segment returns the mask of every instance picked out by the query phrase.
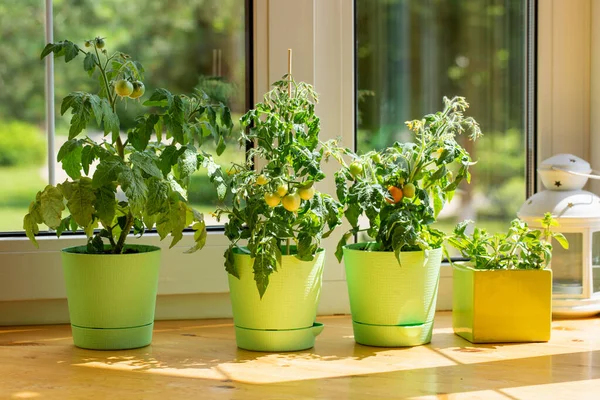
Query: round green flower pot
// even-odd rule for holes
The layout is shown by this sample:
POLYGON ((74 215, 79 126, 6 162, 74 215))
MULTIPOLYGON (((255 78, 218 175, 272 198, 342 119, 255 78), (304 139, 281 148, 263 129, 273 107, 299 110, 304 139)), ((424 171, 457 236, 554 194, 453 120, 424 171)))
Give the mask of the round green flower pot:
POLYGON ((393 347, 412 346, 430 343, 436 304, 442 256, 441 248, 423 251, 400 252, 400 263, 393 252, 367 251, 365 242, 344 246, 344 258, 355 339, 357 343, 370 346, 393 347))
POLYGON ((234 249, 234 262, 240 277, 239 279, 228 274, 237 346, 245 350, 272 352, 305 350, 314 346, 315 338, 323 329, 323 325, 315 322, 316 314, 321 292, 325 254, 324 250, 320 250, 312 261, 302 261, 291 255, 282 255, 282 263, 269 278, 269 284, 261 300, 253 274, 253 260, 249 254, 242 253, 239 249, 234 249))
POLYGON ((124 249, 139 252, 116 255, 110 254, 85 254, 86 246, 71 247, 62 250, 62 259, 73 339, 75 346, 88 349, 105 350, 130 349, 146 346, 151 343, 160 263, 160 249, 154 246, 136 245, 128 245, 124 249))

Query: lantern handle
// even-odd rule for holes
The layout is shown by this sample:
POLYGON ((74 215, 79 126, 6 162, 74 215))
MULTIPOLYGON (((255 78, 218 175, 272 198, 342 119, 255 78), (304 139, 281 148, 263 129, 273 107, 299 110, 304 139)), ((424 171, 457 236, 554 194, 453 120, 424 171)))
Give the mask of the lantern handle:
POLYGON ((595 174, 589 174, 578 172, 571 171, 567 169, 559 167, 553 166, 552 165, 551 169, 554 170, 565 172, 573 175, 587 177, 591 179, 593 179, 600 180, 600 172, 595 170, 591 171, 595 174))

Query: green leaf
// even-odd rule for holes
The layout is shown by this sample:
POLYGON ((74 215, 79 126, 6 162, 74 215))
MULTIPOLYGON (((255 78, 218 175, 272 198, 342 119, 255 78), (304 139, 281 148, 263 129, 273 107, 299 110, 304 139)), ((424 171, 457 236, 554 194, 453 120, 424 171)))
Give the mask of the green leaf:
POLYGON ((128 199, 131 211, 134 216, 140 214, 143 210, 147 197, 147 188, 140 169, 135 167, 131 169, 125 166, 118 175, 117 179, 128 199))
POLYGON ((148 196, 145 213, 150 216, 161 212, 165 206, 169 205, 168 204, 170 192, 170 186, 163 180, 153 177, 147 180, 148 188, 148 196))
POLYGON ((561 247, 565 249, 569 249, 569 243, 565 236, 561 233, 554 233, 553 236, 553 238, 557 240, 557 241, 561 246, 561 247))
POLYGON ((62 212, 65 208, 63 201, 63 193, 56 187, 49 185, 48 184, 42 193, 40 198, 41 208, 41 213, 45 224, 54 230, 60 225, 62 212))
POLYGON ((101 104, 103 116, 104 128, 104 134, 105 136, 112 132, 112 141, 115 142, 119 136, 120 132, 120 122, 117 114, 113 110, 110 105, 109 101, 104 97, 101 104))
POLYGON ((92 107, 89 99, 84 98, 80 103, 76 102, 72 106, 73 114, 70 124, 69 135, 69 139, 73 139, 86 128, 88 123, 92 116, 92 107))
POLYGON ((92 186, 92 180, 88 178, 83 178, 76 182, 66 182, 60 185, 60 187, 67 200, 67 206, 72 217, 79 226, 86 227, 92 222, 94 211, 93 205, 96 199, 92 186))
POLYGON ((93 176, 93 187, 96 188, 109 184, 117 180, 119 173, 123 171, 124 169, 128 169, 119 156, 113 155, 103 160, 99 163, 93 176))
POLYGON ((230 274, 239 279, 240 278, 239 273, 236 266, 234 256, 234 251, 233 253, 234 246, 230 245, 224 254, 225 260, 225 266, 226 272, 230 274))
POLYGON ((97 61, 98 60, 95 54, 94 54, 90 52, 88 53, 87 53, 84 59, 83 64, 84 70, 88 72, 90 76, 92 75, 95 70, 97 61))
POLYGON ((170 106, 173 100, 173 95, 169 91, 165 89, 159 88, 154 91, 150 98, 143 103, 144 106, 171 107, 170 106))
POLYGON ((157 231, 161 239, 164 239, 169 233, 173 238, 170 247, 171 248, 183 237, 182 232, 186 225, 186 208, 184 203, 171 198, 167 205, 163 208, 163 212, 159 217, 157 221, 157 231))
POLYGON ((178 159, 178 166, 180 178, 184 179, 191 175, 196 171, 197 167, 197 154, 196 149, 192 146, 188 144, 183 152, 178 159))
POLYGON ((258 252, 254 260, 253 269, 254 279, 256 283, 261 300, 265 293, 269 283, 269 275, 275 271, 277 267, 276 262, 276 258, 274 252, 269 251, 265 249, 265 250, 258 252))
POLYGON ((218 144, 216 148, 216 152, 219 156, 224 152, 226 148, 226 144, 224 139, 221 135, 219 138, 218 144))
POLYGON ((95 191, 95 200, 93 204, 96 211, 97 216, 105 227, 111 226, 115 216, 116 212, 116 206, 115 189, 113 185, 107 185, 101 187, 95 191))
POLYGON ((142 170, 147 174, 154 177, 162 179, 163 175, 156 163, 160 160, 153 153, 141 152, 133 152, 130 157, 132 164, 138 167, 142 170))
POLYGON ((176 164, 180 153, 176 146, 170 145, 165 148, 164 149, 159 157, 159 161, 158 165, 161 170, 165 176, 168 175, 171 170, 171 167, 176 164))
POLYGON ((194 229, 194 237, 195 245, 191 248, 185 251, 185 253, 189 254, 202 249, 205 245, 207 236, 206 223, 202 220, 192 225, 192 229, 194 229))
POLYGON ((65 59, 65 63, 67 63, 74 59, 79 54, 79 50, 78 46, 73 43, 69 41, 64 41, 63 43, 64 47, 65 55, 64 53, 65 59))
POLYGON ((74 139, 71 139, 63 144, 60 149, 57 156, 57 161, 61 161, 63 170, 68 174, 68 176, 75 180, 79 179, 81 177, 82 141, 74 139))
POLYGON ((89 175, 89 166, 91 165, 95 158, 95 146, 91 145, 90 145, 83 147, 83 148, 81 152, 81 165, 83 169, 85 175, 89 175))
POLYGON ((81 104, 83 100, 82 97, 82 93, 80 92, 73 92, 75 93, 71 93, 64 98, 63 99, 61 104, 61 108, 60 112, 63 116, 67 110, 75 106, 75 104, 81 104))
POLYGON ((40 59, 42 59, 46 57, 48 55, 53 52, 55 48, 55 44, 51 43, 48 43, 44 48, 40 56, 40 59))
POLYGON ((335 255, 339 263, 340 262, 341 262, 343 258, 343 247, 346 246, 348 240, 353 236, 353 231, 352 233, 351 231, 344 234, 338 243, 336 247, 335 255))
POLYGON ((25 214, 23 221, 23 228, 25 231, 27 236, 33 243, 39 249, 39 245, 35 237, 39 233, 39 229, 38 225, 35 221, 33 216, 30 214, 25 214))

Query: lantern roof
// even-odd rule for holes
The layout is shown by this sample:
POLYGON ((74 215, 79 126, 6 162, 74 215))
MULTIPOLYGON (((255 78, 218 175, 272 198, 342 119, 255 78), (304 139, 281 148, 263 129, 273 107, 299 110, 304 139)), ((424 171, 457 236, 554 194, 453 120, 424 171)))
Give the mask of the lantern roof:
POLYGON ((535 194, 527 199, 517 214, 519 218, 529 219, 536 218, 542 218, 546 212, 550 212, 555 218, 562 219, 593 219, 600 218, 600 197, 590 192, 582 190, 561 191, 553 190, 545 190, 535 194))

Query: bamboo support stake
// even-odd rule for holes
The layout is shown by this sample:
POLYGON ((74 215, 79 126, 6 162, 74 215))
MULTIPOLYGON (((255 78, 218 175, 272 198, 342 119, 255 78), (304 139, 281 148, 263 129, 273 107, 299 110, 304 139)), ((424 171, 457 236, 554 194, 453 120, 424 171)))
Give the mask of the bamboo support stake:
MULTIPOLYGON (((288 50, 288 95, 291 99, 292 93, 292 82, 291 78, 292 70, 292 50, 290 47, 288 50)), ((286 251, 287 255, 290 255, 290 238, 287 238, 287 242, 286 251)))

